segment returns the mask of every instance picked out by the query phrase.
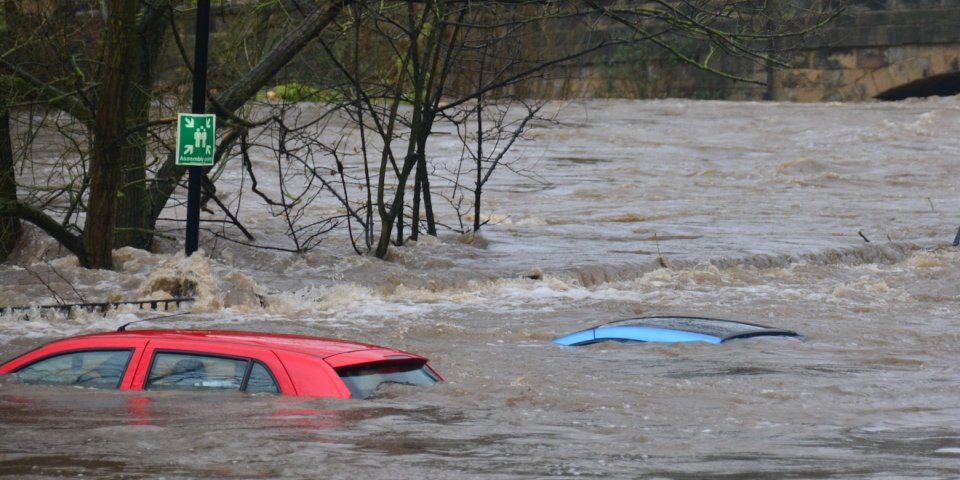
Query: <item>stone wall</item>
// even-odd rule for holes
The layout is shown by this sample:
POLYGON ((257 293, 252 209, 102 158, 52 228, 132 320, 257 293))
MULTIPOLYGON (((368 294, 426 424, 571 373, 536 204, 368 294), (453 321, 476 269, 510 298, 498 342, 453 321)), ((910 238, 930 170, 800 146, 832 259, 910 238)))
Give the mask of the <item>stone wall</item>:
POLYGON ((870 99, 900 85, 941 75, 960 72, 960 2, 953 0, 862 0, 851 2, 847 13, 838 18, 791 59, 792 68, 777 72, 775 78, 780 87, 778 99, 796 101, 857 101, 870 99))

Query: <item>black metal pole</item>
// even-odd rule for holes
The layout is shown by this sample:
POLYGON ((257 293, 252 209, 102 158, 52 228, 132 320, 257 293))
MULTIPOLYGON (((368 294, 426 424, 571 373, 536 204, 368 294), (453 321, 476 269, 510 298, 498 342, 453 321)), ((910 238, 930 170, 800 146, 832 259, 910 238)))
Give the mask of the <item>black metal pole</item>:
MULTIPOLYGON (((193 93, 192 102, 192 113, 199 114, 205 113, 205 106, 210 7, 210 0, 198 0, 196 22, 193 93)), ((201 184, 203 173, 203 166, 189 166, 188 174, 187 226, 185 244, 185 254, 189 256, 198 249, 201 184)))

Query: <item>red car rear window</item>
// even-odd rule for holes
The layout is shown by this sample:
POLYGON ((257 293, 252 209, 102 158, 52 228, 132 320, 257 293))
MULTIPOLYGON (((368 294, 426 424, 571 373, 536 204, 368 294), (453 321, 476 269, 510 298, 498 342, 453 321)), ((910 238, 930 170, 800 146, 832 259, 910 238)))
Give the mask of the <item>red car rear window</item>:
POLYGON ((382 384, 391 383, 409 385, 430 385, 438 383, 441 379, 423 362, 406 362, 399 362, 370 364, 337 369, 338 374, 351 392, 352 398, 365 399, 373 395, 382 384))

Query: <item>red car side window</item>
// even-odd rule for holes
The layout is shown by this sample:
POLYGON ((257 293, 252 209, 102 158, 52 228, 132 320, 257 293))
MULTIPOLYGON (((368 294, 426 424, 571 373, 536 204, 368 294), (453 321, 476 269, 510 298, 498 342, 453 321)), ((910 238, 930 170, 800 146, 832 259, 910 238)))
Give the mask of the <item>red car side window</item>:
POLYGON ((246 360, 185 353, 174 353, 158 352, 153 359, 147 381, 146 389, 157 390, 210 388, 232 390, 239 390, 247 364, 246 360))
POLYGON ((75 385, 99 388, 118 388, 133 350, 85 350, 65 353, 44 358, 34 362, 20 369, 16 373, 18 378, 24 383, 41 384, 75 385))
POLYGON ((279 389, 271 373, 260 363, 249 359, 226 357, 180 352, 157 352, 150 367, 145 389, 155 390, 204 389, 240 390, 251 392, 264 392, 279 393, 279 389))
POLYGON ((275 380, 267 367, 259 362, 253 361, 246 385, 243 390, 249 393, 280 393, 279 389, 275 380))

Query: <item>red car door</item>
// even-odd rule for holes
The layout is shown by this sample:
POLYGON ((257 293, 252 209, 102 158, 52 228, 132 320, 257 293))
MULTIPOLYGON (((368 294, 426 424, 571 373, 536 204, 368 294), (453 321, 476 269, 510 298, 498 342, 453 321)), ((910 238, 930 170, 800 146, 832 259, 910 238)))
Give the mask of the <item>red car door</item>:
POLYGON ((137 390, 151 389, 148 383, 151 370, 154 366, 159 354, 182 354, 213 357, 220 357, 247 361, 252 360, 264 366, 273 378, 280 393, 287 395, 296 395, 296 391, 291 380, 282 363, 270 349, 252 346, 238 345, 222 342, 207 341, 200 339, 150 339, 147 343, 135 372, 131 379, 131 388, 137 390))

